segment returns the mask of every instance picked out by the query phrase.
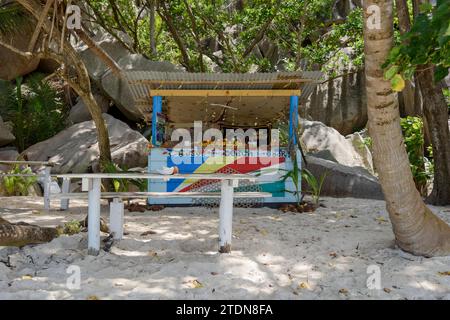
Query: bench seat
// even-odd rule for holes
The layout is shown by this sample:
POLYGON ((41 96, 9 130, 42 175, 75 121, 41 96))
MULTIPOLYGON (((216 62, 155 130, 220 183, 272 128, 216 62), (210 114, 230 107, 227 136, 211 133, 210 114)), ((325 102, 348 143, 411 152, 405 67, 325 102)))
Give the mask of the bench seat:
MULTIPOLYGON (((140 198, 146 198, 150 197, 157 198, 173 198, 177 197, 184 198, 221 198, 221 192, 101 192, 101 198, 106 199, 110 199, 119 198, 123 199, 140 198)), ((63 193, 51 194, 51 198, 56 199, 88 199, 88 192, 80 192, 78 193, 63 193)), ((266 192, 236 192, 233 194, 233 198, 264 198, 271 197, 273 194, 266 192)))

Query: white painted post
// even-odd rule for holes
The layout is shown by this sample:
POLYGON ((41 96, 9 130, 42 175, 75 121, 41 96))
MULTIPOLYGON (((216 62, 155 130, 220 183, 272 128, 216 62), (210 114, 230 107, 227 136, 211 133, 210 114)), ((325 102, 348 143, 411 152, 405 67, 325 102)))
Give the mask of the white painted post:
POLYGON ((124 213, 124 203, 118 198, 114 198, 112 203, 111 201, 110 206, 110 230, 113 235, 115 236, 112 237, 116 240, 121 240, 123 236, 124 213))
POLYGON ((234 192, 232 180, 223 180, 221 183, 221 197, 219 213, 219 253, 227 253, 231 252, 232 229, 233 207, 233 192, 234 192))
POLYGON ((89 190, 89 181, 91 181, 87 178, 82 178, 82 185, 81 190, 84 192, 89 190))
POLYGON ((46 210, 50 210, 50 193, 51 175, 50 177, 51 172, 51 168, 50 166, 46 166, 44 172, 44 209, 46 210))
POLYGON ((88 255, 98 255, 100 250, 100 213, 101 179, 99 178, 89 178, 88 204, 88 255))
MULTIPOLYGON (((64 194, 65 193, 69 193, 70 189, 70 185, 71 179, 69 178, 63 178, 62 187, 62 191, 60 191, 64 194)), ((67 198, 65 199, 61 199, 60 208, 62 210, 68 210, 69 208, 69 199, 67 198)))

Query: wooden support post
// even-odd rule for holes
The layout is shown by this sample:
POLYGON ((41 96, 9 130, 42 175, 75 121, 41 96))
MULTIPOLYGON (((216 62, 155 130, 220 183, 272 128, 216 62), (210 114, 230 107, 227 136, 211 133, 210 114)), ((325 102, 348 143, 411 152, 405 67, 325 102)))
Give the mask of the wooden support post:
POLYGON ((101 185, 101 178, 94 178, 90 179, 88 195, 88 255, 98 255, 100 250, 100 213, 101 205, 100 207, 101 185))
POLYGON ((50 210, 50 192, 51 178, 50 173, 51 175, 51 168, 50 166, 46 166, 44 170, 44 209, 46 210, 50 210))
POLYGON ((160 145, 160 141, 158 141, 157 136, 158 131, 157 129, 157 125, 158 119, 157 115, 162 112, 162 96, 153 96, 152 100, 153 104, 152 109, 152 145, 154 146, 158 146, 160 145))
POLYGON ((289 141, 293 141, 294 145, 296 145, 297 144, 295 131, 298 129, 298 96, 291 96, 290 99, 290 105, 289 126, 289 141))
POLYGON ((110 203, 110 231, 113 235, 114 240, 121 240, 123 236, 124 213, 124 204, 119 198, 115 198, 114 197, 113 202, 110 203))
MULTIPOLYGON (((70 191, 70 185, 71 179, 69 178, 63 178, 62 185, 62 193, 69 193, 70 191)), ((61 199, 60 205, 60 209, 63 210, 68 210, 69 208, 69 199, 67 198, 63 199, 61 199)))
POLYGON ((233 181, 231 180, 223 180, 221 183, 221 197, 219 213, 219 253, 231 253, 232 229, 233 207, 233 192, 234 194, 233 181))

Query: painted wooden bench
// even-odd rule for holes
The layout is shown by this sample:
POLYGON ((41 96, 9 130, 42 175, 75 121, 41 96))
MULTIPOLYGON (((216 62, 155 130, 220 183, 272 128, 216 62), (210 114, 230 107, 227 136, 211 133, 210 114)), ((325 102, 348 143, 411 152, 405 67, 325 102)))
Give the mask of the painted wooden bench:
POLYGON ((243 198, 256 197, 270 197, 271 193, 259 192, 234 192, 234 187, 237 187, 239 180, 256 181, 256 177, 244 174, 184 174, 166 175, 151 173, 93 173, 91 174, 59 174, 54 176, 63 179, 63 192, 60 194, 52 194, 52 198, 58 198, 62 201, 67 201, 64 205, 68 207, 68 202, 69 199, 81 198, 88 199, 88 254, 93 255, 98 255, 100 248, 100 198, 106 198, 113 199, 110 205, 110 228, 116 239, 122 238, 123 232, 123 221, 124 205, 121 199, 130 198, 164 197, 215 198, 220 198, 219 217, 219 252, 228 254, 231 250, 233 208, 233 199, 236 197, 243 198), (151 179, 167 181, 173 179, 216 180, 221 181, 221 192, 125 192, 101 192, 101 180, 104 179, 151 179), (88 193, 68 193, 70 179, 82 178, 82 190, 88 193))

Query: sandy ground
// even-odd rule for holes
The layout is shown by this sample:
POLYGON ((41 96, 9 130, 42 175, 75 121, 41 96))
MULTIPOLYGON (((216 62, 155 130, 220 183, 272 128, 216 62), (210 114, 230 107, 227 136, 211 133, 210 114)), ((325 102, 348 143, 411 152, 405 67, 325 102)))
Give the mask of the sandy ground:
MULTIPOLYGON (((72 236, 63 236, 47 244, 28 246, 21 249, 0 247, 0 299, 231 299, 450 299, 450 276, 444 273, 450 270, 450 257, 426 258, 412 256, 397 249, 393 242, 393 235, 383 201, 325 198, 322 203, 327 207, 319 208, 315 213, 291 214, 268 208, 248 209, 236 208, 233 227, 233 250, 231 254, 217 254, 218 239, 217 232, 218 218, 217 209, 197 208, 167 208, 158 212, 135 213, 126 211, 125 226, 126 235, 123 240, 113 245, 110 253, 102 251, 98 257, 87 256, 87 234, 83 233, 72 236), (380 269, 381 290, 367 288, 368 268, 380 269), (70 287, 72 271, 80 267, 80 289, 70 287), (141 235, 150 230, 157 234, 141 235)), ((0 215, 8 220, 55 226, 64 222, 84 217, 87 211, 86 201, 73 202, 69 212, 53 211, 49 213, 42 212, 42 199, 28 197, 24 198, 0 198, 0 215)), ((434 207, 433 211, 450 223, 450 207, 434 207)), ((106 203, 103 207, 103 215, 107 217, 106 203)))

